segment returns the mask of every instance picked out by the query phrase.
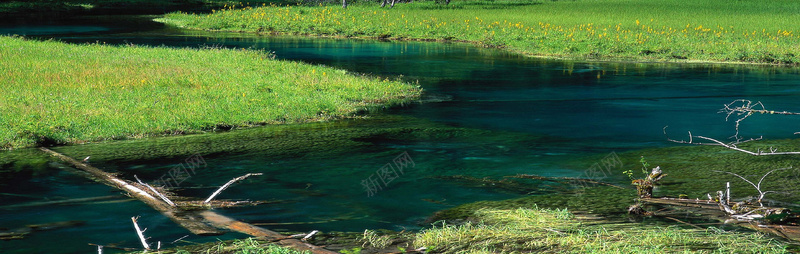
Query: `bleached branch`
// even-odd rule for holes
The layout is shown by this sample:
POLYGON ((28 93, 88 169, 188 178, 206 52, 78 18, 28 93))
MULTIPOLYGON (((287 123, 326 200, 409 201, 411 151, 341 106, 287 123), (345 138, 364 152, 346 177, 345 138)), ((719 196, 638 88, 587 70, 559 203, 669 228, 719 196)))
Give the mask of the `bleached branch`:
POLYGON ((229 181, 218 189, 210 196, 204 201, 204 203, 208 203, 209 202, 220 193, 234 183, 245 179, 253 175, 262 175, 262 173, 248 173, 248 174, 238 177, 235 178, 229 181))
POLYGON ((741 179, 750 184, 759 192, 759 196, 758 201, 760 203, 766 194, 771 193, 776 193, 776 191, 764 191, 761 189, 761 185, 764 179, 773 172, 779 170, 783 170, 790 169, 793 167, 788 167, 786 168, 780 168, 771 170, 764 174, 760 179, 757 184, 756 184, 749 180, 735 173, 723 171, 717 171, 715 170, 714 172, 731 174, 741 179))
POLYGON ((143 182, 135 175, 134 174, 134 178, 142 185, 148 188, 158 196, 164 201, 171 206, 174 207, 177 205, 174 203, 168 198, 164 195, 159 192, 153 187, 143 182))
POLYGON ((137 222, 137 218, 135 217, 131 217, 132 221, 138 236, 144 249, 148 250, 150 249, 149 245, 146 241, 146 239, 144 235, 144 231, 147 229, 144 230, 141 230, 137 222))

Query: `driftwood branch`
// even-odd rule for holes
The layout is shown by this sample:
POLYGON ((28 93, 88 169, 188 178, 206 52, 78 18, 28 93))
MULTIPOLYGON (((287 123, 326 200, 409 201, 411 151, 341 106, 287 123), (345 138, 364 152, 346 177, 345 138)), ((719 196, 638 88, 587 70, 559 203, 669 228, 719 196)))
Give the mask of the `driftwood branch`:
POLYGON ((138 236, 144 249, 148 250, 150 249, 149 245, 146 241, 146 239, 144 235, 144 231, 147 229, 144 230, 140 229, 140 228, 137 222, 137 218, 135 217, 131 217, 131 219, 132 221, 138 236))
POLYGON ((103 171, 97 168, 81 162, 69 157, 46 148, 42 147, 39 149, 68 163, 90 174, 97 181, 124 191, 130 196, 139 200, 150 206, 172 220, 176 223, 197 235, 221 235, 223 232, 212 227, 206 224, 193 213, 185 212, 178 209, 155 197, 146 191, 138 187, 132 182, 118 178, 114 175, 103 171))
POLYGON ((210 196, 204 201, 204 203, 208 203, 209 202, 220 193, 234 183, 245 179, 253 175, 262 175, 262 173, 249 173, 242 176, 236 177, 229 181, 218 189, 210 196))
MULTIPOLYGON (((176 215, 179 211, 135 186, 127 181, 119 179, 114 176, 99 169, 77 161, 69 157, 46 148, 39 149, 61 159, 73 165, 78 168, 90 173, 97 181, 125 191, 130 195, 149 205, 182 226, 199 235, 218 235, 223 233, 211 227, 207 223, 211 224, 215 227, 222 228, 250 235, 256 237, 263 237, 269 239, 276 239, 286 237, 283 235, 273 231, 235 220, 208 210, 197 212, 192 212, 180 211, 181 216, 176 215), (194 217, 195 213, 198 217, 194 217)), ((285 239, 277 242, 281 245, 293 248, 302 251, 309 251, 314 254, 338 254, 338 253, 326 250, 320 247, 294 239, 285 239)), ((137 232, 143 232, 136 224, 137 232)), ((131 220, 136 221, 135 217, 131 220)), ((230 181, 228 185, 233 184, 230 181)))
POLYGON ((766 114, 796 115, 800 115, 800 113, 795 112, 781 111, 767 110, 763 104, 763 103, 759 101, 755 103, 749 100, 743 99, 737 99, 728 104, 724 104, 724 108, 720 109, 719 113, 726 113, 726 121, 728 121, 731 115, 735 115, 740 116, 735 122, 735 128, 736 132, 733 138, 738 138, 739 130, 739 126, 741 122, 750 116, 755 113, 766 114))
POLYGON ((751 141, 761 140, 763 137, 745 140, 738 140, 734 142, 729 143, 725 143, 715 139, 703 136, 693 135, 689 131, 689 141, 683 140, 676 140, 669 138, 666 132, 667 125, 663 128, 663 132, 667 140, 671 142, 684 144, 707 145, 712 145, 721 146, 733 150, 746 153, 752 155, 758 156, 763 155, 795 155, 800 154, 800 152, 778 152, 777 148, 770 147, 768 152, 763 151, 759 149, 755 152, 736 147, 737 145, 743 143, 751 141), (694 142, 692 138, 697 138, 709 141, 712 143, 704 143, 694 142))
POLYGON ((143 182, 135 175, 134 176, 134 177, 137 181, 140 184, 148 188, 149 189, 165 202, 171 206, 173 207, 177 206, 171 200, 161 193, 159 192, 153 187, 148 184, 143 182))
MULTIPOLYGON (((767 110, 761 101, 755 102, 744 99, 738 99, 724 105, 718 112, 726 114, 726 121, 730 120, 731 116, 735 115, 740 117, 735 122, 735 134, 729 138, 734 139, 734 141, 729 143, 725 143, 715 139, 703 136, 692 135, 691 131, 688 132, 689 141, 670 139, 666 132, 667 125, 663 128, 663 132, 667 140, 671 142, 686 144, 707 145, 716 145, 753 155, 787 155, 800 154, 800 152, 778 152, 777 148, 770 147, 767 152, 759 148, 755 151, 751 151, 743 149, 737 147, 738 144, 763 139, 763 137, 756 138, 752 138, 745 140, 739 136, 740 126, 741 122, 746 119, 754 113, 767 114, 794 115, 800 115, 800 113, 796 112, 781 111, 767 110), (712 142, 710 143, 702 143, 694 142, 693 138, 699 138, 712 142)), ((800 134, 800 132, 795 132, 795 134, 800 134)))
POLYGON ((779 170, 783 170, 790 169, 793 167, 788 167, 784 168, 780 168, 771 170, 764 174, 760 179, 757 184, 735 173, 723 171, 712 171, 714 172, 731 174, 739 178, 752 185, 759 193, 758 201, 760 205, 762 203, 761 202, 766 194, 770 193, 774 193, 777 191, 764 191, 761 189, 761 185, 764 179, 773 172, 779 170))

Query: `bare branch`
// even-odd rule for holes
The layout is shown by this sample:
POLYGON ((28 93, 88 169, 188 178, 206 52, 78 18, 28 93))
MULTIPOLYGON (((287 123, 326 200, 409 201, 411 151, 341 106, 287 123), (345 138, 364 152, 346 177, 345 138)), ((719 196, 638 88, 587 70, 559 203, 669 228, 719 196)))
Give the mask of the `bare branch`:
POLYGON ((218 189, 210 196, 204 201, 204 203, 208 203, 209 202, 222 191, 226 189, 235 182, 243 180, 250 176, 255 175, 262 175, 262 173, 248 173, 248 174, 238 177, 235 178, 229 181, 218 189))
MULTIPOLYGON (((743 143, 751 141, 762 140, 764 136, 757 138, 752 138, 745 140, 739 136, 739 131, 740 123, 754 113, 767 114, 796 115, 800 115, 798 112, 779 111, 767 110, 763 104, 759 101, 755 103, 749 100, 743 99, 738 99, 724 105, 719 111, 719 113, 726 113, 726 122, 734 114, 740 117, 735 121, 735 134, 729 138, 735 141, 729 143, 725 143, 718 140, 702 136, 693 136, 689 130, 689 141, 670 139, 666 132, 667 125, 663 128, 663 132, 667 140, 671 142, 686 144, 709 145, 719 145, 734 150, 747 153, 753 155, 779 155, 800 154, 800 152, 778 152, 778 148, 769 147, 769 152, 765 152, 760 148, 755 151, 756 152, 738 148, 737 145, 743 143), (693 142, 693 138, 701 138, 714 143, 697 143, 693 142)), ((794 134, 800 134, 799 131, 794 134)))
POLYGON ((138 183, 148 188, 158 196, 164 201, 171 206, 174 207, 177 205, 171 201, 171 200, 161 193, 157 191, 154 187, 150 186, 150 185, 143 182, 135 175, 134 174, 134 178, 138 181, 138 183))
POLYGON ((760 137, 756 139, 752 138, 744 141, 738 140, 736 142, 726 143, 720 141, 715 139, 703 136, 694 136, 689 132, 690 141, 680 140, 676 140, 669 138, 666 132, 666 128, 669 126, 665 126, 663 130, 664 134, 668 141, 676 143, 688 144, 705 145, 713 145, 722 146, 726 148, 738 151, 757 156, 762 155, 795 155, 800 154, 800 152, 777 152, 779 149, 771 147, 769 148, 770 152, 765 152, 758 148, 755 152, 743 149, 737 147, 737 145, 746 142, 759 140, 763 139, 760 137), (698 138, 710 141, 713 143, 705 143, 693 142, 693 138, 698 138))
POLYGON ((743 99, 737 99, 728 104, 724 104, 724 108, 720 109, 719 113, 727 113, 726 120, 727 122, 731 115, 735 114, 741 117, 735 121, 735 135, 731 137, 738 139, 741 137, 738 136, 740 123, 754 113, 767 114, 796 115, 800 115, 800 113, 795 112, 767 110, 763 104, 763 103, 759 101, 755 103, 749 100, 743 99))
POLYGON ((135 217, 131 217, 133 223, 138 236, 144 249, 149 250, 150 248, 147 242, 146 243, 146 239, 143 234, 146 229, 145 230, 141 230, 137 222, 137 218, 135 217))
POLYGON ((788 167, 784 168, 780 168, 771 170, 764 174, 759 181, 758 184, 755 184, 751 181, 735 173, 723 171, 718 171, 714 170, 713 172, 724 173, 730 174, 740 178, 741 179, 750 184, 759 192, 759 196, 758 200, 759 204, 760 204, 766 194, 771 193, 777 193, 777 191, 763 191, 761 188, 761 184, 766 177, 773 172, 779 170, 783 170, 790 169, 793 167, 788 167))

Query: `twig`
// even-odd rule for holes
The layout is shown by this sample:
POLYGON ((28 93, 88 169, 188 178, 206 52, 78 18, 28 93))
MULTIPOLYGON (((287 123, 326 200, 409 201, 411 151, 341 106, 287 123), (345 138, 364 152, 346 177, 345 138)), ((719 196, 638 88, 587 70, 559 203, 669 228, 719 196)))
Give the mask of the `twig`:
POLYGON ((763 137, 756 138, 752 138, 744 141, 740 140, 733 142, 729 143, 725 143, 715 139, 703 136, 692 135, 689 131, 689 141, 681 140, 676 140, 669 138, 666 132, 666 128, 669 126, 664 126, 663 130, 667 140, 671 142, 678 143, 686 144, 707 145, 713 145, 722 146, 726 148, 738 151, 757 156, 762 155, 795 155, 800 154, 800 152, 777 152, 777 148, 770 147, 770 152, 763 152, 760 148, 755 152, 739 148, 735 145, 751 141, 755 141, 763 139, 763 137), (708 140, 714 143, 703 143, 693 142, 693 138, 698 138, 708 140))
POLYGON ((722 210, 731 215, 737 214, 736 213, 736 211, 732 209, 726 201, 726 198, 724 192, 720 191, 718 191, 717 194, 718 200, 719 198, 718 204, 722 210))
POLYGON ((763 103, 759 101, 755 103, 749 100, 743 99, 737 99, 728 104, 724 104, 724 108, 720 109, 719 113, 727 113, 726 120, 727 122, 731 115, 735 114, 740 116, 744 115, 735 121, 735 126, 736 132, 733 137, 738 138, 739 128, 740 123, 754 113, 767 114, 795 115, 800 115, 800 113, 795 112, 781 111, 777 111, 767 110, 763 104, 763 103), (738 103, 742 103, 738 107, 733 105, 738 103), (760 107, 760 109, 753 109, 756 107, 760 107))
POLYGON ((781 170, 790 169, 793 167, 788 167, 784 168, 780 168, 771 170, 764 174, 758 182, 758 184, 755 184, 751 181, 735 173, 723 171, 718 171, 714 170, 713 172, 723 173, 727 173, 735 176, 738 177, 748 183, 752 185, 758 191, 760 195, 758 199, 759 204, 764 205, 761 202, 765 195, 769 193, 775 192, 777 191, 762 191, 761 188, 761 184, 766 177, 773 172, 777 170, 781 170))
POLYGON ((262 175, 262 173, 248 173, 248 174, 238 177, 235 178, 229 181, 218 189, 210 196, 204 201, 204 203, 208 203, 209 202, 222 191, 226 189, 235 182, 243 180, 250 176, 255 175, 262 175))
POLYGON ((186 235, 184 236, 179 238, 171 242, 171 244, 174 244, 179 241, 189 236, 190 235, 186 235))
POLYGON ((146 241, 146 239, 143 234, 146 229, 145 230, 141 230, 137 222, 137 218, 135 217, 131 217, 133 223, 138 236, 144 249, 148 250, 150 249, 148 244, 146 241))
POLYGON ((153 187, 143 182, 135 175, 134 174, 134 178, 142 185, 148 188, 158 196, 164 201, 171 206, 173 207, 177 206, 171 200, 164 195, 159 192, 153 187))

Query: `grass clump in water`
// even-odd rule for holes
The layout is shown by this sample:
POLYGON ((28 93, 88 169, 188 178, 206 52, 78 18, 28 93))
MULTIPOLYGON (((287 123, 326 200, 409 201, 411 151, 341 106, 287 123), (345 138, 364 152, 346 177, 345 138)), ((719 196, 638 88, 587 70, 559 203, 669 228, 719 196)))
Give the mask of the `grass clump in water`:
POLYGON ((440 226, 418 233, 414 242, 416 247, 427 247, 429 251, 449 253, 490 253, 533 252, 556 253, 739 253, 786 253, 785 245, 777 241, 758 234, 735 233, 712 229, 706 230, 686 229, 675 227, 648 227, 626 224, 588 225, 578 219, 565 209, 558 210, 534 208, 521 208, 509 210, 487 209, 477 210, 470 218, 470 222, 460 225, 448 225, 442 222, 440 226))
POLYGON ((584 1, 500 1, 454 1, 447 6, 428 1, 398 4, 392 9, 380 9, 378 4, 353 5, 345 9, 338 6, 237 7, 233 6, 206 14, 175 13, 167 15, 163 22, 189 28, 232 31, 410 39, 452 40, 467 41, 487 46, 508 48, 512 50, 534 55, 597 59, 668 60, 678 61, 691 60, 785 64, 800 65, 800 31, 796 31, 795 20, 800 19, 800 2, 787 0, 764 2, 750 1, 720 2, 709 0, 667 0, 663 1, 631 0, 584 1))
POLYGON ((32 41, 16 37, 0 37, 0 79, 5 82, 4 92, 0 96, 0 106, 4 109, 0 114, 0 148, 15 148, 39 145, 66 144, 109 139, 121 139, 172 134, 195 133, 205 131, 266 124, 317 121, 351 116, 361 111, 379 106, 402 103, 418 97, 420 90, 409 84, 389 80, 356 76, 332 68, 272 59, 269 53, 259 51, 216 48, 208 49, 189 49, 157 48, 136 46, 74 45, 51 41, 32 41))

